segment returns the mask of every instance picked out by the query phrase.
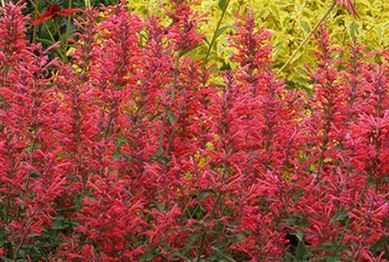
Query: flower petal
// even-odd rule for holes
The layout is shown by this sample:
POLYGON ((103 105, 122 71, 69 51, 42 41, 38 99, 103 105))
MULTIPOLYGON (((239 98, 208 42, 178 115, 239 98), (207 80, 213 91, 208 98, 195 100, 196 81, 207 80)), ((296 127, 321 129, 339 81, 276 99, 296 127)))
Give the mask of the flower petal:
POLYGON ((56 13, 57 16, 66 16, 71 15, 78 12, 82 12, 82 9, 76 8, 72 8, 74 9, 64 9, 57 12, 56 13))
POLYGON ((54 16, 50 13, 47 13, 43 14, 43 15, 39 17, 30 24, 33 26, 37 25, 47 20, 52 18, 54 16))

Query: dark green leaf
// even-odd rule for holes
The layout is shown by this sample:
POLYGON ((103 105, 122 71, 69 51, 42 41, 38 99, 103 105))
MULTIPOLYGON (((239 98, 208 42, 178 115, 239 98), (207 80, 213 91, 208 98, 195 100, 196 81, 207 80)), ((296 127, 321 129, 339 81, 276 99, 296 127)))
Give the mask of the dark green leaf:
POLYGON ((42 38, 37 38, 38 41, 49 46, 53 45, 55 42, 51 41, 53 40, 42 38))
POLYGON ((171 108, 166 107, 166 113, 171 124, 174 125, 176 120, 175 121, 175 117, 174 113, 169 109, 171 108))
POLYGON ((191 260, 179 251, 178 250, 174 253, 174 257, 175 256, 184 260, 185 261, 191 261, 191 260))
POLYGON ((154 250, 150 251, 140 257, 140 261, 154 261, 152 260, 158 256, 158 252, 154 250))
POLYGON ((226 32, 226 30, 231 28, 231 26, 227 25, 222 27, 221 27, 217 30, 216 34, 216 38, 220 36, 225 30, 226 32))
POLYGON ((296 257, 297 261, 307 261, 308 259, 312 254, 308 247, 303 243, 305 242, 299 242, 296 249, 296 257))
POLYGON ((222 11, 226 11, 225 10, 227 6, 227 0, 219 0, 218 5, 219 7, 222 11))
POLYGON ((186 252, 190 251, 190 250, 195 242, 202 234, 203 233, 195 233, 191 235, 190 235, 186 244, 185 243, 184 252, 186 252))

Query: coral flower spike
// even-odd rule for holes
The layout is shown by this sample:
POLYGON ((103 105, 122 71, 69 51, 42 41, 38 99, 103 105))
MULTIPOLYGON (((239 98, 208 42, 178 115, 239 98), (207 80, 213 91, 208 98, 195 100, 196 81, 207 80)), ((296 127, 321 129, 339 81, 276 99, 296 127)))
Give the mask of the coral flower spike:
POLYGON ((35 20, 33 21, 31 25, 34 26, 52 18, 60 16, 66 16, 71 15, 75 13, 80 12, 83 10, 78 8, 68 9, 61 9, 59 5, 57 4, 52 4, 48 6, 44 14, 40 16, 35 20))
POLYGON ((335 0, 336 4, 338 4, 338 5, 346 7, 349 12, 355 17, 359 19, 359 16, 352 2, 350 1, 352 0, 335 0))

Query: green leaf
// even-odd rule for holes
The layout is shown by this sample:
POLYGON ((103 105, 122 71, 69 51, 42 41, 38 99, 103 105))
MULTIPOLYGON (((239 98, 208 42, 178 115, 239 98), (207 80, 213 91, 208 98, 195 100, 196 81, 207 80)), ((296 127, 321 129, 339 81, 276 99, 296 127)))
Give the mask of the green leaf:
POLYGON ((158 250, 152 250, 148 252, 140 257, 140 261, 151 261, 159 255, 159 254, 158 250))
POLYGON ((211 261, 223 261, 236 262, 236 260, 235 260, 229 256, 225 255, 223 250, 219 250, 221 249, 217 247, 211 247, 215 252, 216 250, 217 255, 215 256, 213 256, 213 260, 211 261), (220 258, 224 258, 223 260, 220 258))
POLYGON ((371 250, 378 256, 381 252, 382 250, 386 250, 384 249, 389 246, 389 236, 382 236, 380 239, 371 246, 371 250))
POLYGON ((191 260, 179 251, 178 250, 174 253, 174 257, 175 256, 184 260, 185 261, 191 261, 191 260))
POLYGON ((308 259, 312 254, 312 253, 309 249, 304 243, 300 241, 297 246, 296 249, 296 253, 295 255, 297 259, 297 261, 307 261, 308 259))
POLYGON ((186 244, 185 243, 184 252, 188 252, 192 247, 195 242, 202 234, 203 233, 195 233, 191 235, 190 235, 186 244))
POLYGON ((53 40, 42 38, 37 38, 37 42, 38 41, 49 46, 53 45, 55 42, 51 41, 53 40))
POLYGON ((222 33, 228 29, 231 29, 232 27, 228 25, 221 27, 217 30, 216 34, 216 38, 218 38, 222 33))
POLYGON ((227 0, 219 0, 218 5, 219 7, 222 11, 226 11, 225 10, 227 6, 227 0))
POLYGON ((351 37, 354 38, 358 36, 359 32, 358 28, 358 24, 354 21, 349 25, 350 33, 351 37))
POLYGON ((303 20, 301 20, 300 23, 301 27, 303 28, 306 33, 309 33, 311 29, 309 23, 307 21, 303 20))
POLYGON ((159 202, 155 202, 155 204, 157 208, 158 211, 161 212, 164 210, 164 205, 163 204, 159 202))
POLYGON ((165 110, 166 108, 166 113, 168 117, 169 121, 172 125, 174 125, 176 120, 175 121, 175 117, 174 113, 169 109, 171 108, 166 107, 165 110))
POLYGON ((115 139, 115 143, 117 146, 121 146, 125 144, 127 141, 127 139, 118 137, 118 138, 115 139))
POLYGON ((207 46, 211 45, 210 44, 210 42, 206 36, 204 38, 205 43, 206 41, 207 46))
POLYGON ((349 212, 345 210, 344 210, 337 212, 331 219, 331 223, 335 223, 334 222, 342 220, 346 218, 349 212))
POLYGON ((62 216, 58 216, 55 221, 52 227, 52 229, 57 230, 61 230, 65 228, 66 227, 64 219, 62 216))
POLYGON ((329 262, 336 262, 341 261, 339 256, 328 256, 327 258, 326 256, 326 261, 329 262))

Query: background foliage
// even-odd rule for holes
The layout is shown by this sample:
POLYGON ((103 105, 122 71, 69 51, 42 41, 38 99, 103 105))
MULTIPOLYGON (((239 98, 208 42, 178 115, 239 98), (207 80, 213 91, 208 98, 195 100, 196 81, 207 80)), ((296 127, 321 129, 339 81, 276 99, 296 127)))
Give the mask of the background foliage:
MULTIPOLYGON (((326 12, 330 6, 332 1, 326 0, 315 0, 311 1, 301 0, 291 0, 287 1, 279 0, 255 0, 251 1, 237 0, 203 0, 198 2, 197 10, 202 13, 207 13, 207 22, 200 24, 201 32, 205 32, 205 40, 195 52, 194 56, 204 57, 221 16, 225 7, 227 9, 218 31, 216 40, 211 53, 209 64, 215 64, 219 69, 225 67, 229 63, 228 59, 233 51, 228 45, 228 38, 236 29, 234 25, 238 13, 243 12, 249 8, 254 11, 254 16, 259 27, 267 28, 272 34, 271 42, 273 46, 272 58, 275 62, 274 67, 280 68, 285 62, 312 28, 326 12)), ((331 40, 341 45, 349 42, 354 35, 358 42, 366 45, 370 49, 387 49, 389 45, 389 2, 380 0, 359 0, 353 2, 362 19, 355 19, 347 10, 337 6, 331 13, 327 21, 331 34, 331 40)), ((309 79, 306 79, 305 65, 313 63, 315 59, 311 54, 316 47, 311 40, 282 73, 289 81, 289 87, 302 86, 308 87, 309 79)), ((143 15, 157 14, 161 12, 159 5, 165 1, 155 0, 144 0, 142 1, 129 1, 129 5, 143 15)))

